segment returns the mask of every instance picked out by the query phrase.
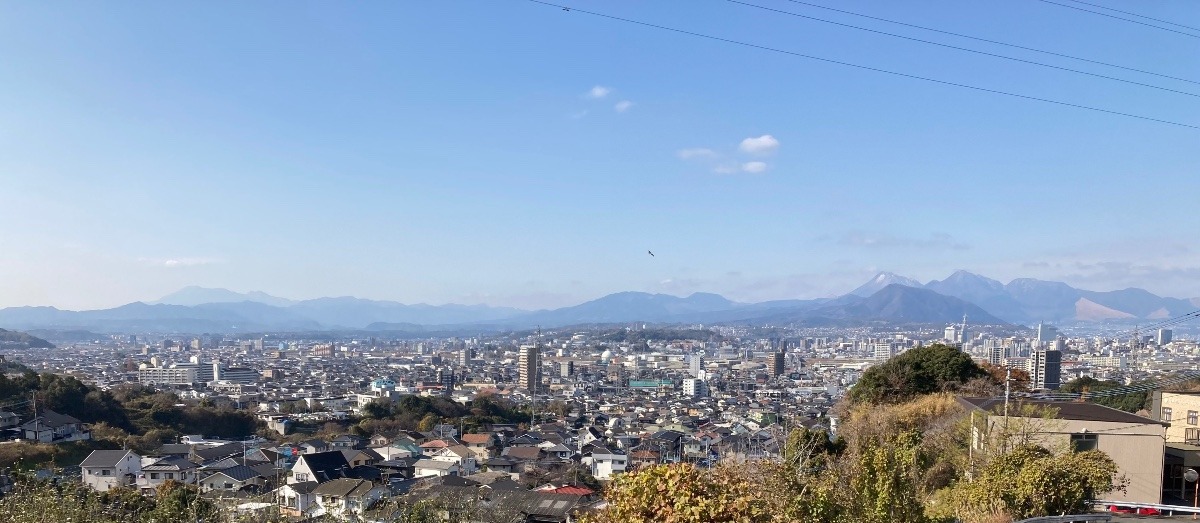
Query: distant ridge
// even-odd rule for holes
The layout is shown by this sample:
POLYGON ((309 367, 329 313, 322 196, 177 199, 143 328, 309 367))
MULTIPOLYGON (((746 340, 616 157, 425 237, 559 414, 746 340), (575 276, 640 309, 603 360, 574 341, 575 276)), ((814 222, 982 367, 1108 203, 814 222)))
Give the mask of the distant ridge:
POLYGON ((156 304, 191 306, 213 303, 222 303, 251 302, 260 303, 277 307, 285 307, 291 305, 296 301, 270 295, 260 291, 253 291, 245 293, 241 293, 221 288, 209 288, 197 286, 189 286, 149 303, 156 304))
POLYGON ((362 299, 348 296, 293 301, 259 292, 239 293, 223 289, 188 287, 152 303, 137 302, 104 310, 71 311, 48 307, 13 307, 0 309, 0 325, 27 330, 44 329, 48 331, 203 333, 341 331, 411 332, 473 332, 589 324, 653 323, 666 324, 848 324, 874 322, 917 323, 958 323, 965 312, 973 324, 1018 324, 1153 320, 1179 316, 1200 308, 1198 301, 1161 297, 1137 288, 1103 292, 1081 290, 1061 282, 1017 278, 1007 284, 962 270, 926 284, 889 272, 882 272, 851 292, 838 298, 739 303, 713 293, 695 293, 686 297, 640 292, 618 292, 569 307, 536 311, 481 305, 433 305, 362 299), (204 299, 216 301, 183 305, 204 299))
POLYGON ((55 346, 46 340, 26 333, 0 329, 0 348, 17 348, 21 349, 40 348, 54 348, 55 346))

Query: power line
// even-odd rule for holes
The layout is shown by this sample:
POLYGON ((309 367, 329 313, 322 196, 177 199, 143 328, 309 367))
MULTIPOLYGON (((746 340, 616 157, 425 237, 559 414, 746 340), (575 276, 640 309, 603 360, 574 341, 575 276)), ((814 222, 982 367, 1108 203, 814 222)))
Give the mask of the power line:
POLYGON ((1171 25, 1185 28, 1197 31, 1200 31, 1200 28, 1177 23, 1166 20, 1151 17, 1127 11, 1125 11, 1097 4, 1090 3, 1079 0, 1068 0, 1074 3, 1086 5, 1133 16, 1171 25))
POLYGON ((1167 31, 1194 38, 1200 38, 1200 35, 1173 29, 1136 20, 1122 17, 1098 11, 1088 9, 1072 5, 1060 3, 1050 0, 1037 0, 1046 3, 1085 12, 1091 13, 1132 23, 1167 31))
POLYGON ((1079 104, 964 84, 842 61, 721 37, 605 14, 539 0, 526 0, 529 2, 560 9, 569 12, 575 12, 628 23, 726 43, 839 65, 934 83, 1028 100, 1069 107, 1188 128, 1200 130, 1200 125, 1190 124, 1079 104))
POLYGON ((1200 84, 1198 81, 1116 64, 1025 46, 934 28, 884 18, 835 8, 811 3, 800 0, 785 0, 793 3, 859 17, 953 36, 998 45, 1060 57, 1154 76, 1196 84, 1200 84))
POLYGON ((820 22, 926 44, 1003 59, 1063 71, 1105 79, 1200 98, 1199 94, 1144 83, 1106 75, 1009 56, 937 42, 868 28, 834 21, 737 0, 725 0, 731 3, 820 22))

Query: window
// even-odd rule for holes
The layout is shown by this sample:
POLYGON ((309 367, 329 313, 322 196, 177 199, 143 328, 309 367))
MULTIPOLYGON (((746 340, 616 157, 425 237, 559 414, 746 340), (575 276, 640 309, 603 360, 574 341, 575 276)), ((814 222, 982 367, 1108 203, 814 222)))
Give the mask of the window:
POLYGON ((151 472, 153 473, 150 473, 150 479, 155 480, 159 479, 160 474, 155 472, 151 472))
POLYGON ((1185 442, 1191 444, 1200 444, 1200 428, 1186 428, 1185 431, 1185 442))
POLYGON ((106 476, 107 476, 111 475, 111 471, 108 469, 104 469, 101 471, 101 475, 106 476))
POLYGON ((1071 448, 1076 452, 1080 452, 1088 450, 1093 450, 1097 449, 1098 442, 1098 438, 1096 434, 1072 434, 1070 437, 1071 448))
POLYGON ((165 473, 164 475, 165 479, 171 480, 169 479, 174 479, 174 474, 172 473, 165 473))
POLYGON ((1193 410, 1188 410, 1187 413, 1187 424, 1192 425, 1198 425, 1198 418, 1200 418, 1200 412, 1193 410))
POLYGON ((1163 407, 1161 410, 1161 421, 1168 422, 1172 421, 1172 409, 1169 407, 1163 407))
POLYGON ((224 489, 230 490, 228 489, 233 489, 234 486, 233 483, 227 483, 224 483, 224 489))

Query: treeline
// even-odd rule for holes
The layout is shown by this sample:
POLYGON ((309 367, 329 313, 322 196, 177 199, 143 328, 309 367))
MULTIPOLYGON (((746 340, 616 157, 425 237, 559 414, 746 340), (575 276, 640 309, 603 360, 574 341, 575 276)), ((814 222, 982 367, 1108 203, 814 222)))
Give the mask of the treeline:
MULTIPOLYGON (((169 481, 158 488, 155 496, 144 496, 134 489, 116 489, 101 493, 77 482, 57 483, 19 478, 12 491, 0 498, 0 513, 5 523, 48 523, 71 522, 102 523, 152 523, 201 521, 207 523, 285 523, 290 520, 274 511, 248 515, 220 509, 211 501, 199 495, 195 487, 169 481)), ((309 521, 326 521, 318 518, 309 521)))
POLYGON ((358 424, 351 427, 351 431, 367 436, 377 433, 391 436, 402 430, 430 431, 439 423, 450 423, 457 427, 461 425, 467 432, 480 429, 489 424, 529 422, 530 416, 528 408, 515 406, 507 400, 484 394, 480 395, 465 405, 446 398, 406 395, 394 401, 385 399, 375 400, 362 408, 362 418, 358 424))
MULTIPOLYGON (((0 374, 0 404, 21 404, 36 397, 36 405, 39 410, 47 409, 74 417, 91 426, 94 439, 144 452, 156 449, 163 443, 178 441, 178 437, 185 434, 200 434, 211 437, 240 438, 255 434, 259 423, 252 414, 225 407, 216 407, 203 402, 196 404, 185 403, 174 393, 157 391, 136 384, 122 385, 109 390, 101 390, 88 386, 74 377, 28 372, 14 378, 0 374)), ((19 410, 23 420, 29 420, 34 410, 27 405, 19 410)))

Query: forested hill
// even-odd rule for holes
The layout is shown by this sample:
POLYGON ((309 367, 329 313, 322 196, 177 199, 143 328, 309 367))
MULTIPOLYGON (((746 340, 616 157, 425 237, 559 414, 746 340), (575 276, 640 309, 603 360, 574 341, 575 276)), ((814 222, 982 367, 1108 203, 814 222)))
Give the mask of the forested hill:
POLYGON ((54 348, 54 345, 43 339, 21 332, 0 329, 0 348, 54 348))

